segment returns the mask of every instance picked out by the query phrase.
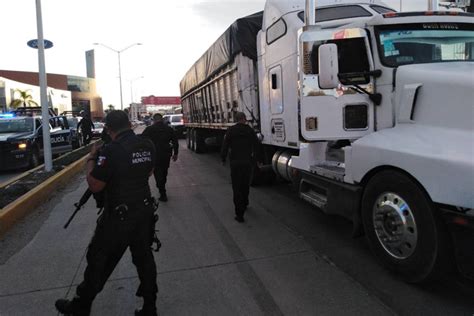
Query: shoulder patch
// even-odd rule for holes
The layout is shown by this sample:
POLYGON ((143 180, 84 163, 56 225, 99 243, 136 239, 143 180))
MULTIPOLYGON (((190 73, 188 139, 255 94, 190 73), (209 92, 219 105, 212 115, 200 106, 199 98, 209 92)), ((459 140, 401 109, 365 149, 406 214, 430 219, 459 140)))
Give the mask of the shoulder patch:
POLYGON ((105 166, 106 162, 106 157, 104 156, 99 156, 97 162, 97 166, 101 166, 101 167, 105 166))

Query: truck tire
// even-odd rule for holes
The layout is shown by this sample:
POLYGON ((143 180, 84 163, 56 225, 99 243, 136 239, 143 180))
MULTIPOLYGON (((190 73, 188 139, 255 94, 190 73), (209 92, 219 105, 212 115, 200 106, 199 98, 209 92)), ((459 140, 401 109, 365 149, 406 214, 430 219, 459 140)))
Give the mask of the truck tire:
POLYGON ((194 153, 196 150, 196 128, 195 130, 194 128, 190 130, 191 137, 190 138, 191 143, 190 146, 191 144, 191 149, 194 153))
POLYGON ((190 149, 191 149, 191 129, 188 129, 186 134, 187 148, 190 149))
POLYGON ((254 187, 258 186, 267 185, 271 185, 274 181, 276 177, 276 176, 272 169, 270 168, 265 169, 261 169, 257 164, 255 164, 252 169, 250 185, 254 187))
POLYGON ((433 203, 417 183, 405 174, 392 170, 387 170, 381 172, 373 177, 366 186, 362 201, 362 219, 366 235, 371 249, 384 266, 409 283, 421 283, 435 278, 448 267, 448 258, 452 256, 449 252, 449 237, 433 203))
POLYGON ((196 129, 195 132, 195 152, 198 153, 204 153, 205 151, 206 146, 205 144, 205 140, 203 136, 203 131, 199 129, 196 129))

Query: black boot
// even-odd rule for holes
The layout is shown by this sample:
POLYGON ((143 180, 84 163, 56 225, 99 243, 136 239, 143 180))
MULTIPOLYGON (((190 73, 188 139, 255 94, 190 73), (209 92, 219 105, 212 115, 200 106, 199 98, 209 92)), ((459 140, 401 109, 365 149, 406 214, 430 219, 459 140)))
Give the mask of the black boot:
MULTIPOLYGON (((156 303, 156 295, 147 295, 143 297, 144 301, 143 302, 143 307, 140 309, 135 311, 135 315, 138 316, 157 316, 156 303)), ((140 287, 138 291, 140 292, 140 287)), ((140 296, 142 295, 137 295, 140 296)))
POLYGON ((77 296, 71 300, 65 299, 58 299, 55 303, 56 308, 61 314, 75 316, 89 316, 91 308, 91 302, 84 302, 77 296))
POLYGON ((168 201, 167 195, 166 192, 164 192, 160 194, 159 201, 165 202, 168 201))
POLYGON ((156 308, 148 308, 142 307, 144 308, 135 311, 135 316, 158 316, 156 308))

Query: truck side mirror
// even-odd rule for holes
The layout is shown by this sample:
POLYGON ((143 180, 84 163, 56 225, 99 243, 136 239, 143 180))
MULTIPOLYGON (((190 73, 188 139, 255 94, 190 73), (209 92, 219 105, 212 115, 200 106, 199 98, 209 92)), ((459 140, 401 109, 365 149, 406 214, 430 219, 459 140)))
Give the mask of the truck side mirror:
POLYGON ((338 87, 340 83, 338 77, 339 70, 338 67, 338 49, 336 44, 324 44, 319 47, 319 85, 321 89, 333 89, 338 87))

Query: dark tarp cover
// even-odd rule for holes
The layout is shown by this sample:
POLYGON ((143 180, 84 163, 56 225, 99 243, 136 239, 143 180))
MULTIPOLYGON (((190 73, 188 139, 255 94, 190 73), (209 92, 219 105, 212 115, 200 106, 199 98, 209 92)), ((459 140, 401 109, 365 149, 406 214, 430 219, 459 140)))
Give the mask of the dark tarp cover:
POLYGON ((256 47, 257 35, 262 26, 263 11, 236 20, 212 45, 188 71, 182 80, 180 84, 181 95, 183 96, 191 90, 202 84, 224 67, 232 62, 235 56, 240 53, 249 58, 257 61, 257 45, 256 47))

